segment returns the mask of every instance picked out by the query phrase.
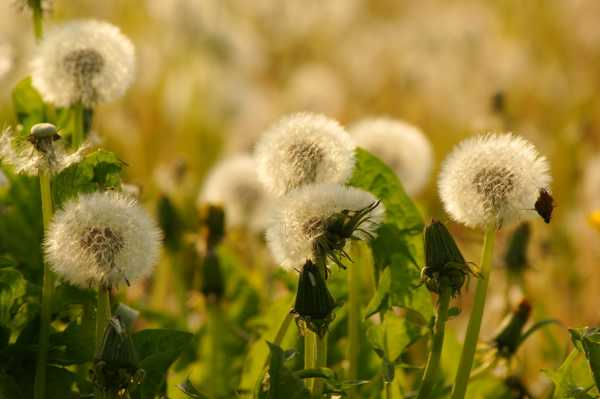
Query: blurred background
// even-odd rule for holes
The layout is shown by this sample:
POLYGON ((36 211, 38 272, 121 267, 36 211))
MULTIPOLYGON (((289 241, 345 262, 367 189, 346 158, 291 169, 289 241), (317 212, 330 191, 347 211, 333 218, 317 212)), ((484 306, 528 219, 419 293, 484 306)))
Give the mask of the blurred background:
MULTIPOLYGON (((136 45, 138 74, 133 87, 121 101, 98 107, 93 127, 102 143, 127 163, 126 180, 140 187, 142 201, 152 205, 161 193, 178 198, 178 204, 192 214, 205 176, 217 161, 235 154, 250 152, 261 133, 281 116, 292 111, 316 111, 334 118, 346 126, 368 116, 386 116, 399 118, 420 127, 431 141, 437 159, 429 185, 415 198, 427 220, 432 217, 447 220, 437 195, 435 178, 440 163, 455 143, 476 133, 510 130, 531 140, 551 161, 553 178, 552 190, 558 206, 550 226, 537 219, 532 225, 533 238, 524 285, 515 293, 513 307, 525 291, 534 308, 534 318, 556 317, 569 326, 594 325, 599 321, 598 299, 600 290, 600 234, 587 219, 590 212, 600 208, 600 4, 599 0, 502 0, 493 2, 461 0, 109 0, 55 0, 46 20, 47 27, 75 18, 98 18, 117 25, 136 45)), ((34 47, 30 16, 8 0, 0 1, 0 119, 5 126, 13 123, 10 89, 28 73, 28 61, 34 47)), ((501 232, 483 336, 494 330, 505 310, 506 283, 503 256, 510 228, 501 232)), ((556 350, 564 354, 567 340, 566 332, 552 329, 554 347, 540 335, 537 344, 525 348, 537 356, 532 370, 556 366, 556 350)), ((480 234, 451 224, 469 261, 479 260, 480 234)), ((462 332, 463 317, 455 322, 457 334, 462 332)), ((462 305, 468 307, 469 298, 464 296, 462 305)))

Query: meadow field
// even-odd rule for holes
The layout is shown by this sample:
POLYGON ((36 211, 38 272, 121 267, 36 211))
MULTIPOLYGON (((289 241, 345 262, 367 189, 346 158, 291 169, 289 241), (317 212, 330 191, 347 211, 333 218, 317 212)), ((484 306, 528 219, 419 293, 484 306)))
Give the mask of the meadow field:
POLYGON ((600 0, 0 0, 0 399, 124 398, 277 399, 449 398, 453 399, 600 398, 600 153, 600 0))

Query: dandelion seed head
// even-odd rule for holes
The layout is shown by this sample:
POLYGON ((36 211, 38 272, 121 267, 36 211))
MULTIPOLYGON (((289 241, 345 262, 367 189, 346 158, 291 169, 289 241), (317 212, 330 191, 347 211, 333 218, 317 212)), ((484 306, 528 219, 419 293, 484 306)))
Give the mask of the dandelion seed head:
POLYGON ((32 82, 35 88, 39 90, 45 100, 59 106, 68 106, 80 102, 90 108, 100 102, 108 102, 121 97, 133 81, 135 65, 135 52, 131 41, 121 33, 118 28, 106 22, 91 20, 80 20, 67 23, 50 31, 41 43, 32 62, 32 82))
POLYGON ((65 280, 80 287, 112 287, 124 282, 129 283, 149 275, 158 259, 160 246, 161 233, 144 209, 137 205, 133 199, 117 192, 97 192, 80 195, 78 199, 72 200, 56 213, 47 233, 44 245, 46 259, 54 271, 65 280))
POLYGON ((81 161, 85 155, 89 152, 91 147, 88 143, 84 143, 77 151, 72 152, 68 152, 61 140, 40 147, 32 142, 18 139, 11 128, 6 128, 0 135, 0 162, 5 165, 13 168, 16 173, 32 176, 37 176, 42 169, 56 175, 68 167, 81 161))
MULTIPOLYGON (((331 216, 344 210, 357 211, 365 208, 378 201, 373 195, 360 189, 325 183, 326 184, 309 185, 296 190, 283 197, 279 200, 270 220, 266 235, 269 247, 276 261, 285 268, 293 268, 300 267, 308 260, 314 260, 314 251, 315 240, 324 234, 327 227, 327 219, 331 216)), ((364 231, 355 231, 354 236, 360 239, 367 239, 375 234, 378 224, 382 221, 385 212, 383 207, 380 203, 370 214, 368 219, 361 227, 364 231)))
POLYGON ((536 213, 532 211, 541 188, 548 188, 551 181, 548 162, 545 157, 541 156, 532 144, 520 137, 510 134, 492 134, 478 136, 464 141, 455 148, 443 163, 438 183, 440 196, 446 210, 453 219, 470 227, 486 228, 490 226, 504 226, 536 213))
POLYGON ((283 118, 268 130, 262 137, 257 145, 255 153, 258 164, 258 176, 268 191, 277 196, 281 196, 295 189, 308 184, 319 183, 343 183, 351 176, 354 165, 354 141, 336 121, 319 114, 307 113, 297 113, 283 118))
POLYGON ((364 148, 378 157, 390 167, 398 176, 408 194, 415 195, 419 193, 427 183, 431 173, 433 161, 433 154, 430 142, 419 128, 402 121, 389 118, 373 118, 360 121, 350 128, 350 133, 356 141, 356 145, 364 148))
POLYGON ((222 161, 211 171, 198 198, 198 205, 209 203, 221 205, 225 211, 227 225, 231 227, 246 227, 253 231, 262 231, 266 226, 268 206, 270 197, 258 179, 256 171, 256 162, 253 157, 245 155, 237 155, 222 161))

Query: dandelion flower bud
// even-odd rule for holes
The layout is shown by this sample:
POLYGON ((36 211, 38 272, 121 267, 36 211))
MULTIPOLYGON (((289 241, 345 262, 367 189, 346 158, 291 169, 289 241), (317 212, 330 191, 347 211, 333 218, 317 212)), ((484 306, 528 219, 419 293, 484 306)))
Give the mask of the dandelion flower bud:
POLYGON ((383 220, 384 211, 383 207, 374 196, 367 192, 354 188, 331 184, 321 184, 308 186, 294 191, 281 199, 278 204, 267 232, 267 238, 270 249, 277 262, 285 268, 299 268, 308 260, 318 263, 317 256, 325 256, 339 264, 339 253, 348 239, 368 239, 373 237, 379 223, 383 220))
POLYGON ((65 107, 78 103, 90 108, 100 102, 109 102, 122 96, 133 81, 135 65, 134 47, 128 38, 123 35, 118 28, 108 23, 94 20, 78 20, 63 25, 50 31, 41 43, 32 62, 32 83, 45 100, 55 105, 65 107))
POLYGON ((355 146, 352 139, 336 121, 319 114, 307 113, 298 113, 283 118, 265 133, 257 145, 255 154, 258 164, 258 175, 260 180, 270 192, 277 196, 281 196, 295 189, 308 184, 319 183, 345 183, 351 175, 354 167, 354 150, 355 146))
POLYGON ((61 141, 57 141, 60 137, 57 133, 55 127, 50 124, 44 123, 34 125, 27 140, 19 140, 10 128, 4 130, 0 135, 0 161, 5 165, 12 167, 16 173, 33 176, 37 176, 40 171, 45 171, 55 174, 59 173, 68 167, 81 161, 85 155, 90 149, 89 145, 85 144, 76 151, 68 153, 61 141))
POLYGON ((511 134, 478 136, 461 142, 444 161, 438 182, 440 196, 446 210, 453 219, 470 227, 486 228, 491 227, 500 227, 504 224, 510 224, 529 214, 533 214, 532 210, 539 195, 540 189, 548 187, 551 180, 548 163, 545 157, 539 155, 534 146, 524 139, 511 134))
POLYGON ((402 121, 388 118, 375 118, 361 121, 351 127, 350 133, 356 141, 357 146, 364 148, 378 157, 390 167, 399 177, 407 193, 414 195, 418 194, 427 183, 430 176, 433 162, 433 154, 430 142, 418 128, 402 121))
POLYGON ((65 280, 81 287, 95 286, 108 287, 117 285, 123 281, 127 283, 149 275, 159 256, 161 233, 144 209, 137 205, 133 199, 116 192, 81 194, 78 199, 68 202, 63 209, 57 212, 47 232, 44 245, 46 258, 53 270, 65 280))
POLYGON ((224 206, 226 224, 230 227, 248 227, 254 231, 263 231, 266 225, 269 196, 258 179, 256 172, 256 161, 250 156, 240 155, 225 160, 218 164, 208 176, 198 199, 198 205, 209 203, 224 206))

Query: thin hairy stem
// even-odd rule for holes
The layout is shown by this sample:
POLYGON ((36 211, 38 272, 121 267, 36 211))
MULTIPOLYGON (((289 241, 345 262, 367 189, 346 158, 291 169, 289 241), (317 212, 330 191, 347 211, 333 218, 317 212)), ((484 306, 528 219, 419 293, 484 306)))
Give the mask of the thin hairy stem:
MULTIPOLYGON (((55 285, 55 277, 48 264, 44 263, 43 283, 41 305, 40 324, 39 345, 35 379, 34 384, 34 399, 45 399, 47 362, 52 305, 55 285)), ((51 221, 53 214, 53 204, 51 188, 51 177, 49 172, 41 170, 39 175, 43 225, 45 232, 51 221)))
POLYGON ((436 319, 433 332, 431 350, 428 359, 420 389, 417 399, 425 399, 429 398, 437 380, 439 373, 440 363, 445 331, 445 326, 451 294, 450 287, 443 287, 439 295, 436 319))
MULTIPOLYGON (((304 369, 313 369, 317 367, 317 358, 316 354, 317 346, 317 334, 312 331, 307 329, 305 334, 304 341, 304 369)), ((315 392, 314 391, 315 378, 310 378, 306 380, 307 387, 311 392, 315 392)))
POLYGON ((474 303, 469 321, 459 364, 451 397, 451 399, 463 399, 465 396, 470 375, 475 355, 485 304, 493 253, 496 231, 496 227, 489 227, 485 233, 480 274, 477 284, 474 303))

